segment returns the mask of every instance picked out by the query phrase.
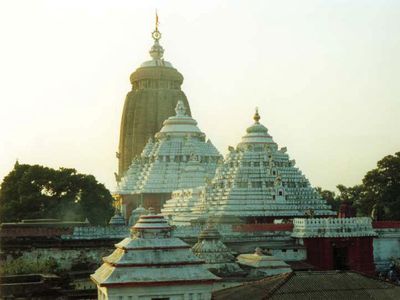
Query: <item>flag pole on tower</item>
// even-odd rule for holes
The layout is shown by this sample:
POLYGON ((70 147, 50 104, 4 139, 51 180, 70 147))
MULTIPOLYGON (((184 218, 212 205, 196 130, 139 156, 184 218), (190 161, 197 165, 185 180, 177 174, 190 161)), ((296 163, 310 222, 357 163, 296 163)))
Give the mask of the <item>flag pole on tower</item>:
POLYGON ((156 20, 155 18, 156 31, 158 31, 159 20, 157 10, 156 11, 156 20))

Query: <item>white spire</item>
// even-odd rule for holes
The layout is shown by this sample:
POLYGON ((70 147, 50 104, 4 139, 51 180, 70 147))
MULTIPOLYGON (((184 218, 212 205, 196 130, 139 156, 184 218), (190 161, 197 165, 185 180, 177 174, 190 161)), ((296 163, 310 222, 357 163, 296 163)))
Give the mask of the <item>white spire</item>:
POLYGON ((178 100, 175 110, 176 114, 176 116, 186 116, 186 108, 183 101, 182 100, 178 100))

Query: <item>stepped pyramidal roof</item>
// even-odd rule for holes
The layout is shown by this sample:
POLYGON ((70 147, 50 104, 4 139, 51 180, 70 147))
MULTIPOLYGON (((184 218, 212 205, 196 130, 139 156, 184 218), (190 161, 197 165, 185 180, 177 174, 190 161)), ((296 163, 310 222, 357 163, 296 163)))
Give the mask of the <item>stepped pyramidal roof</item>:
POLYGON ((205 215, 216 215, 238 217, 250 222, 265 222, 275 218, 293 217, 310 215, 319 216, 330 216, 335 214, 311 185, 309 181, 295 165, 295 160, 290 159, 286 148, 278 148, 267 128, 259 122, 260 116, 257 109, 254 118, 254 124, 247 128, 246 133, 236 148, 229 147, 229 151, 223 163, 218 168, 215 176, 204 188, 205 192, 194 201, 191 197, 191 193, 187 193, 186 199, 182 199, 183 193, 174 193, 173 198, 167 201, 162 211, 163 215, 168 215, 179 222, 188 222, 205 215), (190 213, 186 212, 190 206, 190 213), (180 213, 185 206, 184 212, 180 213))
POLYGON ((129 168, 126 174, 119 182, 116 193, 121 194, 164 193, 170 193, 175 190, 195 187, 204 185, 206 179, 214 176, 218 163, 222 160, 222 156, 211 142, 205 140, 205 135, 197 126, 197 122, 186 113, 186 108, 183 101, 178 101, 175 111, 176 115, 165 120, 161 129, 154 137, 149 139, 140 156, 135 158, 129 168))
POLYGON ((209 270, 219 275, 225 274, 238 274, 243 272, 235 261, 235 257, 231 251, 221 240, 221 236, 218 231, 213 224, 208 224, 204 230, 200 233, 198 241, 192 248, 193 253, 201 259, 205 261, 205 267, 209 270))
POLYGON ((171 237, 171 227, 167 222, 163 216, 151 214, 145 216, 141 216, 139 220, 132 228, 132 233, 130 237, 126 238, 116 245, 116 250, 110 255, 103 258, 103 264, 91 277, 96 284, 101 287, 140 287, 160 285, 179 285, 180 283, 189 284, 211 284, 219 278, 203 267, 204 262, 193 254, 188 245, 178 238, 171 237))

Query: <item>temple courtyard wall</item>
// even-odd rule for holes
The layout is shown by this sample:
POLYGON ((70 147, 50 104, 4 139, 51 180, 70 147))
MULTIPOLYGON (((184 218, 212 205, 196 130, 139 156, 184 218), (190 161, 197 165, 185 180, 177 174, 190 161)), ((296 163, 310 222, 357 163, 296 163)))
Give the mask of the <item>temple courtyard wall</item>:
MULTIPOLYGON (((57 228, 51 229, 38 227, 24 228, 3 226, 0 232, 2 259, 8 261, 19 257, 37 261, 51 257, 57 260, 58 264, 64 269, 70 269, 76 260, 96 262, 105 254, 112 249, 114 243, 119 241, 129 235, 129 228, 125 226, 109 226, 105 227, 97 226, 80 226, 61 229, 57 228)), ((296 242, 291 236, 293 224, 259 224, 229 225, 219 224, 217 228, 222 237, 222 241, 237 254, 253 252, 256 247, 261 247, 282 260, 294 261, 306 259, 305 247, 296 242)), ((391 259, 400 257, 400 222, 373 222, 373 227, 377 234, 373 239, 373 248, 374 262, 378 270, 385 268, 390 264, 391 259)), ((175 228, 173 235, 182 239, 192 245, 197 242, 198 237, 204 226, 184 226, 175 228)))
MULTIPOLYGON (((88 276, 102 263, 100 258, 110 254, 114 250, 114 245, 129 235, 129 226, 123 226, 69 226, 60 227, 59 223, 54 229, 50 226, 42 227, 35 225, 29 227, 16 224, 11 225, 3 224, 0 231, 1 243, 1 263, 3 268, 17 269, 24 265, 36 266, 38 269, 51 267, 52 273, 63 274, 70 280, 69 284, 76 290, 89 290, 95 288, 88 276)), ((307 250, 307 245, 300 243, 299 239, 293 238, 293 224, 245 224, 241 225, 217 224, 217 228, 225 245, 238 255, 244 253, 253 253, 256 247, 260 247, 267 253, 287 262, 295 262, 312 261, 312 253, 307 250)), ((383 271, 388 270, 393 258, 400 258, 400 222, 372 222, 373 228, 377 235, 372 238, 373 262, 377 271, 383 271)), ((204 229, 204 225, 177 227, 173 230, 173 235, 182 239, 191 245, 197 242, 200 232, 204 229)))
POLYGON ((386 271, 394 258, 400 258, 400 221, 382 221, 380 222, 374 222, 373 226, 379 237, 375 238, 374 237, 373 246, 374 261, 377 271, 386 271))

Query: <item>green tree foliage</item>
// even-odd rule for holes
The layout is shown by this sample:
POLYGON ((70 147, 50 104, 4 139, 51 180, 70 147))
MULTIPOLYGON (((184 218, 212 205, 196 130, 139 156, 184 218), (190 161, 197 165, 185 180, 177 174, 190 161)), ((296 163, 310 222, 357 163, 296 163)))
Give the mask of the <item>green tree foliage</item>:
POLYGON ((363 180, 363 190, 356 202, 363 214, 368 215, 374 214, 377 219, 384 220, 400 220, 400 152, 398 152, 393 155, 389 155, 385 157, 377 163, 377 168, 370 171, 366 174, 363 180))
POLYGON ((339 191, 338 200, 342 202, 346 202, 350 203, 355 204, 362 194, 364 189, 364 185, 356 185, 352 187, 347 187, 343 185, 340 184, 336 186, 339 191))
POLYGON ((340 200, 336 195, 334 191, 324 190, 320 187, 317 187, 316 189, 323 199, 327 201, 327 204, 331 205, 333 211, 334 209, 337 213, 340 205, 340 200))
POLYGON ((71 221, 84 221, 87 217, 91 224, 106 224, 114 212, 112 207, 113 199, 110 193, 103 184, 98 183, 92 175, 79 174, 75 169, 61 168, 57 170, 37 165, 20 164, 16 163, 13 170, 5 177, 1 185, 0 192, 0 222, 19 221, 23 219, 40 218, 53 218, 71 221))
POLYGON ((316 189, 325 200, 331 205, 333 210, 337 211, 342 202, 350 203, 357 211, 357 216, 371 216, 378 220, 400 220, 400 151, 393 155, 389 155, 378 161, 376 168, 368 172, 364 177, 361 184, 350 187, 347 187, 341 184, 337 186, 339 193, 335 195, 335 192, 318 188, 316 189))
POLYGON ((336 196, 334 192, 323 190, 317 187, 317 190, 321 195, 334 209, 339 207, 341 202, 351 203, 356 210, 358 216, 371 216, 378 220, 400 220, 400 151, 393 155, 389 155, 378 161, 376 168, 368 172, 364 177, 361 184, 351 187, 347 187, 343 185, 337 185, 339 192, 336 196))

